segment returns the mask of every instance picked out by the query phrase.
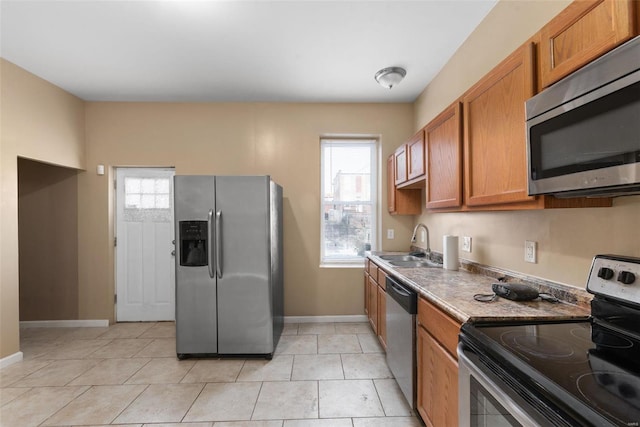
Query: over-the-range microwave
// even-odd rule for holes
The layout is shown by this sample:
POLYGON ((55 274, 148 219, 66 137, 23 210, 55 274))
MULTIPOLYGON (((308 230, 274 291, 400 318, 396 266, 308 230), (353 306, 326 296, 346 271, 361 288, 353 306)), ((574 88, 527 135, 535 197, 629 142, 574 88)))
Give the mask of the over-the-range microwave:
POLYGON ((640 194, 640 35, 592 62, 526 101, 527 154, 528 158, 528 189, 530 195, 549 194, 559 197, 602 197, 640 194))

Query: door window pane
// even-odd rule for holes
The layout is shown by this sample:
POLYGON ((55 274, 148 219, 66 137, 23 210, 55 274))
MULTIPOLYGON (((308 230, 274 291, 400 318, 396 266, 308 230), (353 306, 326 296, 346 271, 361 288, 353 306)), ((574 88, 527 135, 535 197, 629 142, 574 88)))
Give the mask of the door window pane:
POLYGON ((147 178, 125 177, 125 209, 170 209, 170 184, 169 179, 163 178, 147 178))

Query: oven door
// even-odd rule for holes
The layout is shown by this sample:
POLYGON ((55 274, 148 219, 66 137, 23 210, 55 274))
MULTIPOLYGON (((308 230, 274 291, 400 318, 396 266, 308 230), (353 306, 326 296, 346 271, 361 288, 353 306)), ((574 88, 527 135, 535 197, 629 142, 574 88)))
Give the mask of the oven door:
POLYGON ((536 422, 530 414, 536 411, 521 397, 511 389, 503 379, 486 367, 477 355, 468 349, 461 343, 458 347, 459 377, 459 421, 461 427, 508 426, 542 426, 543 424, 536 422))

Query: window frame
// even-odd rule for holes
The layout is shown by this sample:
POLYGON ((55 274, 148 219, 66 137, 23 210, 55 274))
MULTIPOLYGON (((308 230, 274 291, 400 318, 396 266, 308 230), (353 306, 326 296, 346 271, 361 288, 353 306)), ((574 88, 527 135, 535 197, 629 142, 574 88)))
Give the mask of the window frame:
MULTIPOLYGON (((367 255, 342 258, 327 256, 325 249, 325 207, 326 203, 325 198, 325 148, 332 145, 342 147, 357 147, 368 146, 370 151, 370 170, 369 187, 370 199, 366 201, 359 200, 337 201, 330 202, 335 205, 369 205, 371 218, 370 237, 370 246, 367 250, 376 250, 378 244, 380 224, 379 200, 380 196, 380 164, 379 157, 380 141, 378 137, 370 136, 347 137, 337 136, 320 137, 320 246, 320 267, 346 268, 353 267, 361 268, 367 255)), ((330 177, 329 182, 333 182, 334 177, 330 177)))

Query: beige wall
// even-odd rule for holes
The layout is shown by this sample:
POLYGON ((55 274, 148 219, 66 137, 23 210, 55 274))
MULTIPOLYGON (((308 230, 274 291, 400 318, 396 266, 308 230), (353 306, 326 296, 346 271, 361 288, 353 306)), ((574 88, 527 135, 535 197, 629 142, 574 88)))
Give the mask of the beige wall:
MULTIPOLYGON (((114 270, 112 200, 113 166, 176 166, 176 173, 269 174, 285 188, 285 309, 287 315, 362 314, 362 269, 319 269, 319 136, 326 134, 380 134, 382 142, 381 167, 394 148, 420 128, 567 5, 569 0, 543 1, 502 1, 498 4, 414 104, 190 104, 86 103, 4 60, 0 60, 0 164, 1 168, 0 251, 0 358, 19 351, 18 308, 18 223, 17 160, 19 156, 66 167, 89 170, 78 174, 78 317, 82 319, 113 318, 114 270), (95 174, 96 164, 107 165, 107 175, 99 176, 95 174)), ((433 250, 442 250, 441 237, 445 234, 470 235, 474 240, 468 259, 582 287, 591 257, 596 253, 609 252, 640 256, 639 236, 640 197, 616 199, 614 208, 520 212, 424 214, 419 217, 392 217, 383 212, 381 229, 395 228, 396 240, 382 240, 383 250, 407 250, 412 226, 421 220, 431 228, 433 250), (524 239, 539 241, 539 264, 525 264, 522 260, 524 239)), ((381 206, 385 207, 386 195, 383 191, 381 206)), ((385 183, 385 167, 380 182, 385 183)))
POLYGON ((17 165, 18 156, 72 168, 84 168, 84 102, 77 98, 5 60, 0 58, 0 183, 1 187, 0 224, 0 358, 13 354, 19 350, 18 243, 18 212, 17 165))
MULTIPOLYGON (((640 196, 615 199, 613 208, 569 209, 519 212, 423 214, 418 220, 428 224, 432 235, 432 249, 442 251, 442 236, 448 234, 472 236, 473 241, 472 253, 460 253, 461 257, 485 264, 499 267, 583 288, 592 258, 597 253, 615 253, 640 257, 640 196), (539 248, 537 264, 524 263, 524 240, 538 241, 539 248)), ((415 104, 414 129, 420 129, 442 110, 461 95, 510 53, 524 42, 565 7, 570 1, 500 1, 481 24, 465 42, 418 99, 415 104)))
POLYGON ((19 316, 21 321, 47 320, 69 320, 78 318, 78 196, 77 170, 54 166, 21 158, 18 158, 19 274, 19 316))
MULTIPOLYGON (((113 166, 175 166, 177 174, 269 174, 284 190, 285 315, 344 315, 363 314, 362 269, 319 268, 320 228, 320 157, 319 136, 330 134, 357 134, 380 135, 382 146, 381 164, 386 166, 386 157, 411 133, 413 108, 412 104, 299 104, 247 103, 197 104, 163 103, 93 103, 87 103, 87 165, 89 172, 80 175, 80 260, 80 318, 113 318, 114 268, 113 254, 112 193, 113 166), (97 164, 105 164, 111 172, 103 177, 92 172, 97 164)), ((408 249, 412 218, 396 218, 383 213, 382 229, 392 228, 396 229, 396 239, 383 242, 385 249, 408 249)), ((386 193, 380 204, 386 207, 386 193)))

